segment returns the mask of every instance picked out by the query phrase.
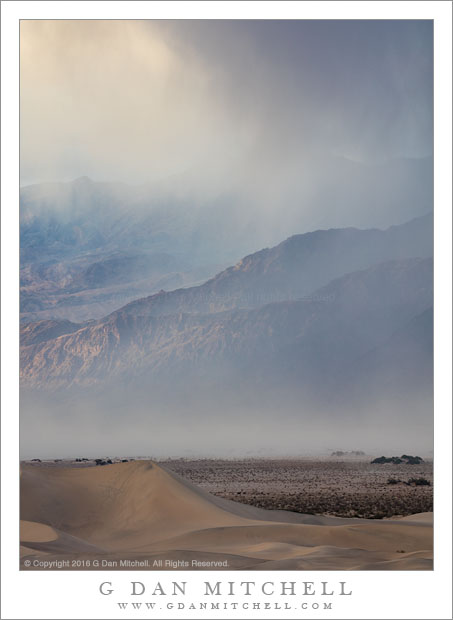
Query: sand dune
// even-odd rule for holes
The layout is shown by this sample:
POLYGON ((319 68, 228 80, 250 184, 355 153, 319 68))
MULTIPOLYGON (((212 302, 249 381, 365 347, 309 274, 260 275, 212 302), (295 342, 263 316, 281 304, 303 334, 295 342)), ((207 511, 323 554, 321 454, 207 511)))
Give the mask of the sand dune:
POLYGON ((428 513, 384 521, 338 518, 259 509, 213 496, 166 469, 149 461, 135 461, 100 467, 75 468, 23 466, 21 480, 21 554, 23 558, 73 559, 80 558, 113 561, 109 568, 127 568, 118 564, 120 560, 147 560, 151 569, 155 560, 187 561, 190 568, 207 568, 199 565, 192 566, 192 561, 227 563, 208 568, 298 570, 381 570, 424 570, 432 568, 432 515, 428 513))
POLYGON ((54 541, 58 539, 58 533, 52 528, 46 525, 22 520, 20 524, 20 539, 24 542, 37 542, 37 543, 54 541))

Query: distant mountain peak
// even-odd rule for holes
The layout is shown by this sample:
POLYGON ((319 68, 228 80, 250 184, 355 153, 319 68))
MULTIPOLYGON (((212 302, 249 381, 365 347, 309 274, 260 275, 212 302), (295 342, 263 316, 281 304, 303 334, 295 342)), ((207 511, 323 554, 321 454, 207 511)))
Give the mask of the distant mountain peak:
POLYGON ((82 176, 77 178, 73 181, 74 186, 75 185, 81 186, 94 185, 95 182, 92 179, 87 176, 82 176))

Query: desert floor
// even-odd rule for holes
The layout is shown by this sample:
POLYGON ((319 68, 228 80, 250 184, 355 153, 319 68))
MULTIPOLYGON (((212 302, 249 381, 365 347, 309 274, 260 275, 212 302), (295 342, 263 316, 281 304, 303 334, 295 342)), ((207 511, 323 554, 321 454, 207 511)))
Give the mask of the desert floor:
POLYGON ((371 464, 372 457, 346 457, 283 459, 252 459, 218 460, 202 459, 194 460, 182 459, 162 461, 161 464, 211 493, 225 498, 263 508, 343 517, 386 518, 433 511, 433 461, 426 461, 417 465, 371 464), (407 484, 412 479, 425 479, 430 485, 407 484), (389 480, 398 482, 389 485, 389 480))
POLYGON ((93 462, 36 462, 21 464, 21 568, 35 570, 52 569, 75 570, 180 569, 327 570, 432 570, 432 511, 415 513, 416 506, 432 505, 432 486, 415 487, 405 484, 411 477, 432 477, 432 463, 413 466, 369 466, 362 461, 341 462, 326 459, 319 462, 305 460, 295 461, 174 461, 158 464, 148 460, 138 460, 93 467, 93 462), (372 519, 329 516, 329 513, 361 514, 367 502, 372 519), (387 485, 388 477, 402 479, 400 484, 387 485), (390 512, 399 516, 382 519, 390 512))

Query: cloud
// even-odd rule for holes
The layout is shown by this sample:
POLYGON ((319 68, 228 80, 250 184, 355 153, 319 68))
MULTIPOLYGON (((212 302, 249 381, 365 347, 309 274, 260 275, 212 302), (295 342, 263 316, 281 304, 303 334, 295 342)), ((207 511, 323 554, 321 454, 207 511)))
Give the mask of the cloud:
POLYGON ((226 184, 228 177, 239 178, 277 168, 286 168, 321 151, 366 161, 401 156, 431 155, 432 31, 431 22, 334 22, 104 21, 27 21, 21 21, 21 159, 23 180, 59 180, 85 174, 100 179, 142 182, 184 174, 195 183, 226 184))
POLYGON ((144 181, 182 172, 198 161, 206 149, 208 138, 215 133, 217 141, 225 142, 228 138, 225 123, 211 104, 208 91, 208 76, 187 57, 183 60, 158 34, 154 25, 142 22, 107 21, 26 21, 21 24, 21 137, 22 171, 24 177, 70 178, 84 174, 108 180, 116 179, 144 181))
POLYGON ((431 210, 432 172, 429 162, 409 174, 403 165, 390 163, 396 158, 424 158, 432 155, 432 23, 428 21, 153 21, 114 20, 28 21, 21 21, 21 183, 68 180, 87 175, 95 180, 148 184, 156 195, 182 199, 185 204, 209 204, 227 198, 242 215, 237 228, 264 227, 261 243, 271 242, 293 233, 320 226, 383 225, 400 222, 431 210))

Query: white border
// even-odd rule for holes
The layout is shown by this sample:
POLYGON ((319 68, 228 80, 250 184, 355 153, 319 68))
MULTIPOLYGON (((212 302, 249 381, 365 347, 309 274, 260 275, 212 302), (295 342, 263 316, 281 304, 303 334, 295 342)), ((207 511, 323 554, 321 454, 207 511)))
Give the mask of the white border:
MULTIPOLYGON (((97 588, 101 580, 110 580, 122 585, 131 580, 151 582, 158 579, 158 573, 63 573, 19 572, 17 556, 18 524, 18 326, 18 128, 19 116, 18 93, 18 19, 95 18, 141 19, 148 18, 315 19, 434 19, 435 45, 435 478, 435 570, 431 572, 315 573, 300 572, 196 573, 166 573, 159 576, 163 584, 172 579, 188 581, 195 595, 204 580, 305 581, 347 581, 355 593, 350 599, 337 601, 332 612, 271 611, 204 614, 205 618, 311 617, 325 618, 451 618, 450 598, 451 578, 451 232, 451 108, 451 4, 447 2, 47 2, 19 2, 7 0, 2 2, 2 188, 2 414, 2 618, 98 618, 157 617, 155 612, 129 614, 116 612, 112 603, 99 595, 97 588)), ((159 617, 178 618, 200 616, 196 613, 176 612, 159 612, 159 617)))

